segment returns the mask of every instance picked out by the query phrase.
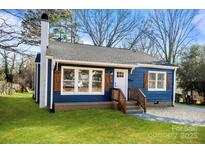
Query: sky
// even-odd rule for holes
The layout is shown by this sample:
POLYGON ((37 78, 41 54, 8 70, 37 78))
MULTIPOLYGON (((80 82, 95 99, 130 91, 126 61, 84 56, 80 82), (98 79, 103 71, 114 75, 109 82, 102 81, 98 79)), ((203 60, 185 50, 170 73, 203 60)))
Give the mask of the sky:
POLYGON ((205 10, 199 10, 198 16, 197 14, 193 22, 193 24, 197 25, 196 26, 197 31, 198 29, 199 34, 198 36, 194 36, 192 37, 197 37, 196 43, 203 44, 205 45, 205 10))
MULTIPOLYGON (((195 35, 193 35, 194 40, 193 43, 194 44, 204 44, 205 46, 205 10, 199 10, 199 11, 195 18, 194 19, 192 25, 193 23, 196 27, 196 29, 195 29, 198 34, 197 36, 195 35)), ((8 14, 1 10, 0 11, 0 17, 4 17, 2 18, 7 19, 9 20, 7 21, 13 25, 17 25, 16 26, 20 31, 21 27, 21 23, 19 19, 13 16, 8 14)), ((88 44, 92 44, 92 42, 88 35, 81 33, 80 36, 81 36, 81 40, 80 43, 88 44)), ((39 47, 36 47, 23 45, 19 47, 24 50, 29 48, 34 54, 38 52, 39 52, 39 47)), ((132 10, 133 12, 137 11, 141 13, 142 16, 146 16, 148 14, 149 10, 132 10)), ((13 11, 15 12, 14 9, 13 11)))
MULTIPOLYGON (((193 35, 193 42, 191 43, 196 44, 205 45, 205 9, 203 10, 199 10, 197 15, 195 17, 193 21, 193 23, 196 27, 195 31, 198 35, 197 36, 193 35)), ((82 40, 84 44, 92 44, 92 42, 90 38, 85 34, 81 34, 81 35, 83 39, 84 40, 82 40)), ((133 10, 133 12, 139 12, 142 16, 146 17, 150 11, 151 10, 145 10, 141 9, 139 10, 133 10)))

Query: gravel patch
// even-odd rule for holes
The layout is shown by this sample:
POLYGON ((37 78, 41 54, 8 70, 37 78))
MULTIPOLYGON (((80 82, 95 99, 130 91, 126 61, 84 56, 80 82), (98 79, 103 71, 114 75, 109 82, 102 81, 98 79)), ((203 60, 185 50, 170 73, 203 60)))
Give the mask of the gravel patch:
POLYGON ((154 107, 148 107, 147 109, 147 113, 145 114, 133 114, 132 116, 148 120, 155 120, 168 122, 175 123, 201 126, 205 126, 205 109, 194 107, 189 106, 185 105, 178 105, 178 104, 174 106, 176 107, 158 107, 160 106, 154 107))

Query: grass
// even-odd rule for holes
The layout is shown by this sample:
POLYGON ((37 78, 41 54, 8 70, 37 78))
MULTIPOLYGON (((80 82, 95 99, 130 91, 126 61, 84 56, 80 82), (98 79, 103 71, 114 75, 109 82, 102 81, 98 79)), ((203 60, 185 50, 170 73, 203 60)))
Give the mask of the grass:
POLYGON ((53 115, 44 109, 39 109, 32 99, 30 94, 16 94, 11 96, 0 96, 0 143, 205 143, 205 127, 198 127, 160 122, 143 120, 132 117, 113 110, 79 110, 54 113, 53 115))

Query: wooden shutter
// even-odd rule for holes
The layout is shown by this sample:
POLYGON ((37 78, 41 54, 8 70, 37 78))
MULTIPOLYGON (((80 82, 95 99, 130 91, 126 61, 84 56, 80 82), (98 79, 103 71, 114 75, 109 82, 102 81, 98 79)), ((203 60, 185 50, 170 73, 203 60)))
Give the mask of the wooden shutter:
POLYGON ((144 88, 147 89, 148 89, 148 72, 144 72, 144 88))
POLYGON ((109 92, 111 79, 111 75, 108 73, 106 73, 105 76, 105 92, 109 92))
POLYGON ((54 74, 54 91, 60 91, 61 87, 61 71, 55 71, 54 74))
POLYGON ((167 73, 166 76, 166 89, 169 89, 170 85, 170 73, 167 73))

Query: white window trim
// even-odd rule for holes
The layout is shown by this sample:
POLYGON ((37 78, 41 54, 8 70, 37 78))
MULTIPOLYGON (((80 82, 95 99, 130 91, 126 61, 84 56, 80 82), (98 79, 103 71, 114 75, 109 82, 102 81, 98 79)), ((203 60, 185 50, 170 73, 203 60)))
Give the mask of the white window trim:
POLYGON ((161 71, 148 71, 148 91, 166 91, 166 74, 168 73, 161 71), (156 75, 155 87, 157 87, 157 82, 156 81, 158 81, 158 76, 159 72, 160 74, 164 74, 164 87, 162 88, 149 88, 149 74, 152 73, 156 73, 157 75, 156 75))
POLYGON ((66 66, 62 66, 61 69, 61 95, 104 95, 104 83, 105 69, 101 68, 97 68, 83 67, 74 67, 66 66), (74 92, 64 92, 63 89, 63 79, 64 69, 74 69, 75 75, 74 81, 75 83, 74 88, 74 92), (77 91, 78 77, 78 71, 80 70, 89 70, 89 91, 87 92, 79 92, 77 91), (92 73, 90 73, 94 70, 98 70, 102 71, 102 92, 94 92, 90 91, 92 90, 92 73))

